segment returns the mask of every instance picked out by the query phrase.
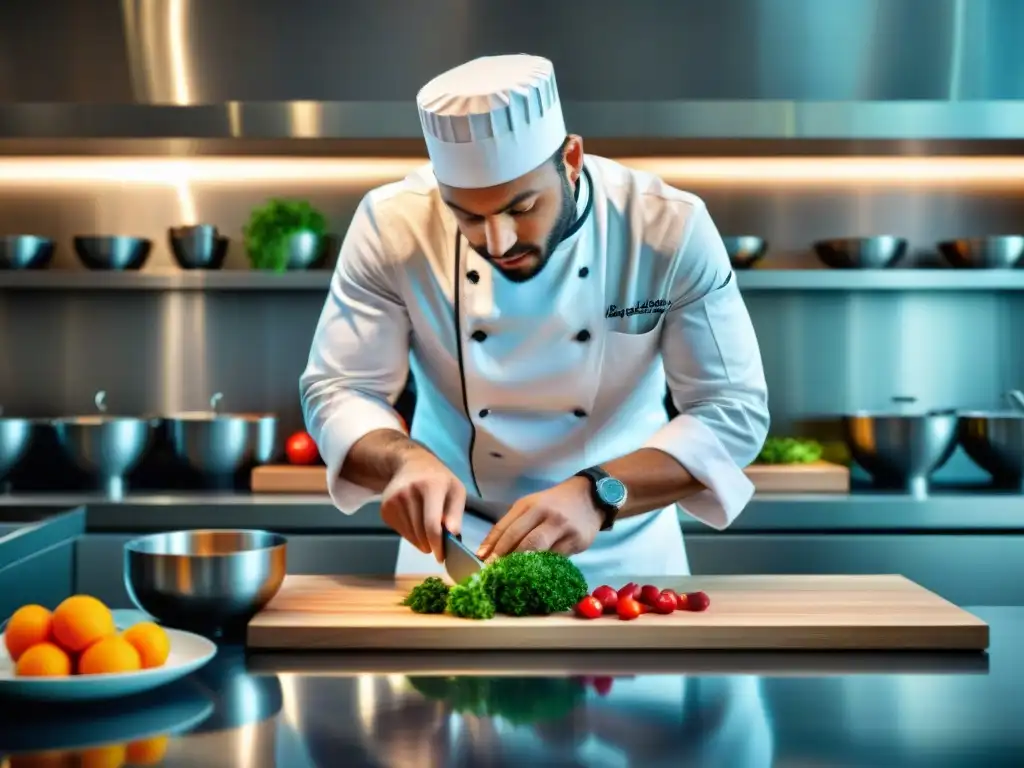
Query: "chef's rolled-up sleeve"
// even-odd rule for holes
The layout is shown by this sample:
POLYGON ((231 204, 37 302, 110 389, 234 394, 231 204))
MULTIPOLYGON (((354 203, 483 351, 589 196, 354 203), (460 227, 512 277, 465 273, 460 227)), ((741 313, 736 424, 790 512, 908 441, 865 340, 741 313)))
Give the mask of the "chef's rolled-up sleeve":
POLYGON ((395 273, 369 198, 363 198, 343 242, 329 292, 317 325, 306 367, 300 379, 301 401, 306 428, 317 444, 327 467, 328 488, 333 502, 343 513, 352 514, 377 495, 371 490, 342 479, 341 468, 350 449, 361 437, 377 429, 403 430, 400 418, 393 406, 406 381, 409 368, 409 319, 396 287, 395 273))
POLYGON ((688 513, 719 531, 729 526, 750 501, 755 488, 743 471, 759 454, 770 427, 767 390, 757 338, 722 239, 707 209, 701 204, 695 211, 672 280, 672 302, 662 328, 661 347, 670 393, 679 414, 652 436, 645 447, 659 449, 674 457, 696 479, 706 489, 679 502, 688 513))

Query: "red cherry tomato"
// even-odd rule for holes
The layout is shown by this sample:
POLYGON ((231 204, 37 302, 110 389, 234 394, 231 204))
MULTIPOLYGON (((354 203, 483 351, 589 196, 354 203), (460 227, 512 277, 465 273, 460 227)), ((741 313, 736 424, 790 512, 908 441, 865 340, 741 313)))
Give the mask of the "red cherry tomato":
POLYGON ((675 595, 667 592, 660 593, 653 607, 656 612, 660 614, 671 614, 676 610, 677 602, 675 595))
POLYGON ((602 585, 595 589, 592 594, 597 600, 601 602, 605 612, 610 613, 614 613, 618 599, 618 594, 613 588, 607 585, 602 585))
POLYGON ((593 678, 593 686, 598 695, 605 696, 609 694, 613 685, 613 678, 609 676, 601 676, 593 678))
POLYGON ((310 435, 305 432, 299 432, 290 436, 286 441, 285 450, 288 461, 292 464, 301 465, 313 465, 321 460, 318 448, 310 435))
POLYGON ((641 590, 640 586, 633 582, 629 582, 618 590, 618 597, 620 600, 624 597, 628 597, 634 600, 638 600, 641 594, 641 590))
POLYGON ((640 602, 649 606, 653 607, 657 601, 662 591, 656 586, 648 584, 642 587, 639 599, 640 602))
POLYGON ((675 595, 677 606, 677 610, 684 611, 689 609, 688 599, 686 594, 677 594, 675 595))
POLYGON ((632 620, 637 618, 642 612, 642 606, 638 601, 630 597, 620 597, 617 604, 617 614, 621 620, 632 620))
POLYGON ((604 609, 603 605, 595 596, 586 596, 579 601, 575 608, 576 614, 582 618, 593 619, 600 617, 604 609))
POLYGON ((703 591, 688 593, 685 596, 688 606, 688 610, 698 612, 706 610, 710 604, 710 599, 703 591))

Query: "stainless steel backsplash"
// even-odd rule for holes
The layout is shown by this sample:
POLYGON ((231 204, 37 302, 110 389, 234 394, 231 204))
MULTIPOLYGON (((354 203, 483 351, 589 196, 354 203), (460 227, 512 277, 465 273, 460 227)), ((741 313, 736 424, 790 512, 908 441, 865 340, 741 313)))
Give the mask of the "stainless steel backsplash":
MULTIPOLYGON (((214 391, 224 393, 224 409, 279 412, 284 432, 301 426, 297 384, 326 289, 297 291, 0 291, 0 403, 8 414, 51 416, 92 411, 94 392, 106 389, 111 410, 129 413, 164 413, 205 408, 214 391)), ((781 432, 822 430, 815 421, 857 409, 885 407, 893 395, 916 395, 923 407, 999 407, 1006 388, 1024 385, 1024 294, 990 292, 748 292, 745 296, 756 326, 768 375, 774 430, 781 432)), ((327 212, 333 229, 341 234, 362 193, 386 177, 347 182, 246 180, 234 183, 200 179, 184 186, 87 180, 29 184, 0 174, 0 233, 38 233, 59 240, 53 269, 80 269, 70 241, 78 233, 120 233, 153 237, 156 247, 145 270, 174 268, 166 241, 166 227, 190 220, 214 223, 233 238, 227 267, 246 267, 240 231, 252 207, 273 195, 304 196, 327 212)), ((940 238, 1024 230, 1024 191, 976 184, 964 189, 905 185, 901 188, 840 185, 691 185, 678 181, 706 199, 722 233, 765 235, 773 249, 767 258, 792 264, 815 263, 808 246, 818 237, 887 233, 904 235, 923 257, 940 238)))

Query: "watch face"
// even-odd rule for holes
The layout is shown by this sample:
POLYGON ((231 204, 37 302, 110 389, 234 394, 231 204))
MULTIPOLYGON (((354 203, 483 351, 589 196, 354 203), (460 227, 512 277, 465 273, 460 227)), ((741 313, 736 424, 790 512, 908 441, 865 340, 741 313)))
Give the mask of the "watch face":
POLYGON ((617 508, 623 504, 626 498, 626 489, 623 483, 617 479, 608 477, 598 481, 596 485, 596 490, 599 497, 604 503, 617 508))

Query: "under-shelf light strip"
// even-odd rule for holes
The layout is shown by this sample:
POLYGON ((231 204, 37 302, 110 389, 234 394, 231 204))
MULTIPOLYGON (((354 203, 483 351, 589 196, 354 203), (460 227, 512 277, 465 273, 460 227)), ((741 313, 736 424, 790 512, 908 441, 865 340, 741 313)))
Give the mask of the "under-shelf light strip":
MULTIPOLYGON (((656 173, 669 180, 704 185, 804 185, 961 186, 968 185, 1024 187, 1024 157, 810 157, 788 158, 764 157, 730 157, 708 158, 665 157, 619 158, 627 165, 656 173)), ((235 184, 266 181, 311 184, 374 184, 401 178, 425 162, 423 158, 148 158, 55 158, 21 157, 0 159, 0 184, 40 184, 63 183, 173 185, 199 183, 235 184)))

